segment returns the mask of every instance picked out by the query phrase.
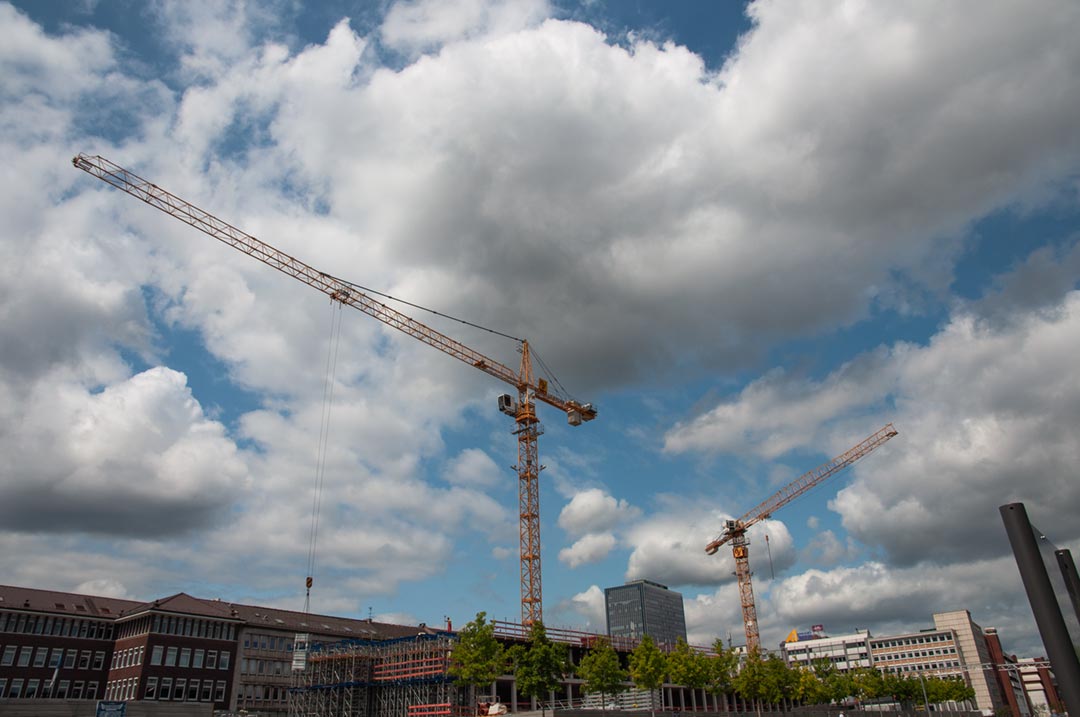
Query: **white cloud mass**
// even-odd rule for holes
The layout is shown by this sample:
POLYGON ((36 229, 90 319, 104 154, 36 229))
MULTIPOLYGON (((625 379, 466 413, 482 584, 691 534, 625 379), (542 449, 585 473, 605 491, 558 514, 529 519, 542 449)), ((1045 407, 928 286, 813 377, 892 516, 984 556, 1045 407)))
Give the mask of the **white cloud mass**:
MULTIPOLYGON (((852 584, 885 589, 893 576, 931 575, 908 603, 976 599, 977 593, 952 591, 946 571, 1000 564, 1005 550, 995 506, 1018 499, 1064 544, 1076 538, 1078 440, 1080 319, 1076 251, 1036 252, 985 301, 963 303, 952 293, 957 263, 979 247, 970 227, 990 214, 1075 206, 1080 160, 1080 4, 1049 0, 1037 11, 1015 2, 897 3, 751 2, 751 25, 717 71, 687 47, 560 18, 544 0, 389 3, 371 25, 332 17, 320 39, 295 37, 296 3, 163 0, 133 18, 158 42, 151 57, 118 31, 60 23, 50 30, 0 1, 0 139, 6 151, 0 201, 0 376, 0 571, 25 584, 143 596, 180 579, 234 574, 250 593, 291 604, 306 546, 320 433, 328 320, 325 297, 70 168, 72 152, 101 153, 306 262, 339 276, 529 340, 568 387, 618 406, 641 394, 675 412, 705 381, 744 380, 693 417, 655 427, 666 452, 643 440, 622 456, 598 443, 646 433, 638 416, 600 415, 613 427, 577 451, 603 489, 570 490, 557 522, 569 539, 563 564, 600 566, 631 551, 624 576, 719 588, 687 605, 698 636, 726 634, 732 618, 730 555, 704 560, 700 550, 730 511, 663 483, 673 500, 656 499, 660 471, 694 453, 718 453, 772 460, 801 449, 840 451, 888 419, 901 430, 833 501, 849 536, 826 552, 844 563, 850 536, 874 553, 876 562, 784 577, 798 557, 784 523, 767 525, 780 582, 762 583, 762 622, 774 627, 810 615, 784 611, 772 591, 832 615, 852 584), (864 326, 877 315, 916 316, 928 306, 949 306, 925 343, 890 340, 814 377, 763 363, 775 347, 864 326), (603 460, 658 469, 647 481, 615 483, 603 460)), ((452 582, 514 539, 517 511, 501 489, 514 447, 494 410, 490 377, 352 311, 342 324, 326 453, 320 560, 324 605, 360 607, 372 596, 402 597, 405 583, 452 582)), ((512 342, 453 323, 453 335, 500 360, 515 361, 512 342)), ((562 599, 595 616, 596 591, 562 586, 562 599)), ((858 604, 859 616, 908 620, 901 604, 858 604)), ((1016 605, 984 607, 1012 619, 1016 605)), ((549 541, 556 514, 544 508, 549 541)))

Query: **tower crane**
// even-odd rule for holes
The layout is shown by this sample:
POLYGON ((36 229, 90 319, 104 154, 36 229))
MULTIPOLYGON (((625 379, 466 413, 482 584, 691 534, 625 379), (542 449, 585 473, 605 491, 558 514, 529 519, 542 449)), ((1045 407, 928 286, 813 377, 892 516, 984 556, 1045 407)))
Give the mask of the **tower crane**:
POLYGON ((871 452, 899 433, 890 423, 850 449, 815 469, 804 474, 784 487, 739 518, 726 520, 724 530, 718 537, 706 545, 705 552, 710 555, 715 554, 725 543, 731 543, 735 564, 748 651, 760 648, 759 633, 748 556, 748 546, 750 542, 746 535, 747 530, 759 521, 769 518, 773 513, 871 452))
POLYGON ((518 449, 519 517, 521 600, 522 622, 527 625, 542 619, 542 596, 538 477, 544 467, 538 463, 537 439, 544 431, 535 411, 535 402, 542 402, 564 412, 570 425, 576 426, 596 418, 597 410, 591 403, 582 403, 550 392, 547 379, 534 377, 528 341, 520 341, 521 362, 517 371, 376 300, 353 285, 314 268, 104 158, 80 153, 71 160, 74 166, 216 239, 326 294, 333 300, 352 307, 517 389, 516 401, 510 394, 499 395, 498 410, 514 418, 518 449))

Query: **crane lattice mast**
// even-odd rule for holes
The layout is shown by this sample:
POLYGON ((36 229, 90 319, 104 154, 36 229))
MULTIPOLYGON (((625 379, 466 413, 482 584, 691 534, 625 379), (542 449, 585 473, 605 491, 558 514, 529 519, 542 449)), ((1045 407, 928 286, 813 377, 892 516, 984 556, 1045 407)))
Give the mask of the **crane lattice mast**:
POLYGON ((804 474, 787 485, 738 519, 726 520, 724 532, 704 547, 708 555, 714 555, 722 545, 731 543, 735 564, 748 650, 759 649, 760 641, 748 554, 749 539, 745 536, 747 529, 762 520, 769 518, 777 510, 788 504, 837 473, 862 458, 898 434, 891 422, 850 449, 815 469, 804 474))
POLYGON ((538 462, 537 438, 543 431, 535 412, 535 402, 540 401, 565 412, 569 423, 576 426, 596 418, 595 406, 549 393, 547 380, 533 378, 528 341, 521 341, 521 368, 516 371, 452 338, 371 297, 353 285, 314 268, 102 157, 79 154, 71 160, 74 166, 222 242, 326 294, 333 300, 352 307, 516 388, 517 401, 505 394, 499 398, 499 409, 515 418, 518 443, 519 500, 522 622, 527 625, 542 619, 542 597, 538 477, 543 467, 538 462))

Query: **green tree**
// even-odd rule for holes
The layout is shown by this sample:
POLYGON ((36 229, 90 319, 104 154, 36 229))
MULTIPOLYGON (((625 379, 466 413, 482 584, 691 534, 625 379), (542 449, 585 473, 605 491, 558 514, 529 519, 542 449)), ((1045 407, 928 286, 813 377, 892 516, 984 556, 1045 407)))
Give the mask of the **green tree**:
POLYGON ((692 706, 696 712, 696 690, 704 688, 709 682, 709 665, 708 658, 703 654, 691 649, 685 640, 681 637, 677 640, 675 649, 668 656, 669 676, 674 683, 690 688, 692 706))
POLYGON ((874 699, 885 695, 883 675, 875 668, 864 667, 853 670, 849 673, 853 689, 851 694, 861 700, 874 699))
POLYGON ((753 700, 756 712, 760 717, 761 711, 761 700, 765 698, 766 688, 766 673, 765 662, 759 650, 755 648, 749 651, 740 670, 733 680, 735 689, 746 699, 753 700))
POLYGON ((551 642, 541 621, 537 620, 531 624, 527 645, 515 645, 510 651, 518 692, 527 697, 532 697, 538 699, 543 715, 545 702, 552 691, 559 687, 564 677, 569 671, 569 660, 565 645, 557 644, 551 642))
POLYGON ((507 662, 503 645, 494 637, 494 624, 486 622, 486 612, 479 612, 474 620, 468 623, 458 634, 458 640, 451 652, 449 674, 470 688, 470 702, 475 702, 475 691, 477 687, 488 689, 498 677, 505 673, 507 662))
POLYGON ((663 684, 668 668, 668 660, 649 635, 645 635, 629 657, 629 676, 637 688, 650 691, 650 700, 651 714, 655 715, 655 705, 652 700, 652 692, 660 688, 663 684))
POLYGON ((794 681, 795 685, 793 695, 798 700, 805 705, 815 705, 827 703, 829 699, 828 692, 825 685, 811 666, 803 666, 793 669, 794 681))
POLYGON ((606 708, 606 696, 612 694, 623 691, 625 687, 624 683, 628 677, 627 673, 621 668, 618 655, 607 640, 598 638, 592 647, 582 658, 577 671, 578 676, 583 680, 582 688, 587 693, 601 693, 602 706, 606 708))
POLYGON ((739 666, 739 657, 737 651, 732 647, 725 647, 721 639, 717 639, 713 646, 714 655, 710 662, 709 684, 706 686, 709 692, 717 695, 722 694, 726 697, 734 688, 733 680, 739 666))
POLYGON ((763 691, 762 698, 769 704, 779 704, 786 698, 792 697, 796 687, 796 676, 783 659, 775 655, 770 655, 764 660, 763 681, 763 691))

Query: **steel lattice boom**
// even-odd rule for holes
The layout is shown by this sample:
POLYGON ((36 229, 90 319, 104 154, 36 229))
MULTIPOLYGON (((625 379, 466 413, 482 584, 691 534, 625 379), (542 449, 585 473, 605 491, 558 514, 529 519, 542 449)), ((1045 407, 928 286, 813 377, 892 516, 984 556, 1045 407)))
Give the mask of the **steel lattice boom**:
POLYGON ((71 160, 74 166, 131 195, 157 209, 250 256, 320 291, 336 301, 354 308, 516 388, 519 399, 506 412, 515 417, 519 448, 518 470, 519 480, 522 621, 526 624, 542 619, 542 593, 540 575, 540 555, 538 478, 541 467, 538 462, 537 437, 543 432, 533 408, 536 400, 565 412, 571 425, 594 419, 598 413, 592 404, 580 402, 549 393, 547 380, 533 380, 528 342, 523 340, 521 367, 518 372, 499 362, 375 299, 350 284, 314 268, 102 157, 79 154, 71 160))
POLYGON ((746 536, 747 529, 762 520, 769 518, 775 511, 788 504, 837 473, 867 455, 899 433, 890 423, 853 447, 817 468, 804 474, 787 485, 739 518, 726 521, 725 530, 705 547, 705 553, 714 555, 722 545, 730 543, 735 561, 748 649, 757 649, 760 645, 759 634, 748 555, 749 540, 746 536))

